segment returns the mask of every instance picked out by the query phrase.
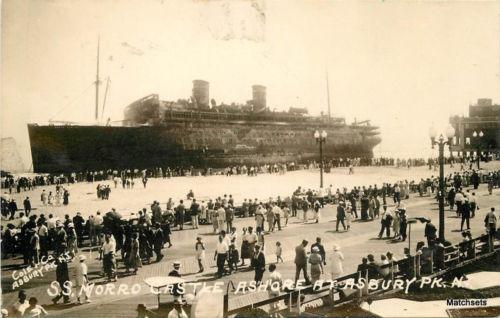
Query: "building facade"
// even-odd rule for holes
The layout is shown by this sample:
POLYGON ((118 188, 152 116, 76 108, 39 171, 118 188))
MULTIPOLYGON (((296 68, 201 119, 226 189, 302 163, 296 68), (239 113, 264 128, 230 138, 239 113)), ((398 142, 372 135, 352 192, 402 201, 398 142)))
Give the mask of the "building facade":
POLYGON ((483 157, 500 153, 500 105, 494 104, 491 99, 478 99, 477 103, 473 105, 469 105, 469 117, 457 116, 450 117, 450 123, 455 129, 455 140, 451 150, 461 156, 476 156, 479 152, 483 157))

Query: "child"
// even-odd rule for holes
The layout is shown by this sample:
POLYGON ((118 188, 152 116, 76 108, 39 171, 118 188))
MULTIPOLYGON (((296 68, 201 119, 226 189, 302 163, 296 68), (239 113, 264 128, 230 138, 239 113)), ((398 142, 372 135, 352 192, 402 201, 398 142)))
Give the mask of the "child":
POLYGON ((229 256, 228 263, 230 271, 230 273, 237 270, 239 259, 239 255, 238 251, 235 247, 234 243, 231 243, 229 248, 228 255, 229 256))
POLYGON ((276 250, 277 264, 280 260, 283 264, 282 253, 282 249, 281 244, 278 240, 278 242, 276 242, 276 250))

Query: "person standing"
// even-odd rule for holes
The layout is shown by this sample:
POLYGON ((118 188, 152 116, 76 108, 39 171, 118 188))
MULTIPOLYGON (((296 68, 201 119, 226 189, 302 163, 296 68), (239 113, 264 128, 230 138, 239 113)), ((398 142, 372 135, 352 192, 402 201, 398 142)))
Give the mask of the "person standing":
MULTIPOLYGON (((173 264, 174 269, 173 270, 169 272, 168 276, 173 277, 181 277, 180 271, 181 263, 178 261, 174 261, 173 264)), ((173 284, 171 294, 173 295, 174 301, 181 301, 182 303, 182 295, 179 289, 179 284, 173 284)))
POLYGON ((492 206, 490 211, 486 216, 484 221, 487 229, 488 233, 492 236, 496 234, 497 222, 498 219, 496 214, 495 212, 495 208, 493 207, 492 206))
POLYGON ((60 292, 57 296, 52 299, 54 306, 62 297, 64 304, 69 303, 69 298, 71 291, 69 288, 69 280, 70 282, 69 276, 68 265, 66 261, 65 257, 60 254, 58 255, 61 256, 56 258, 56 280, 58 283, 60 288, 60 292))
POLYGON ((77 236, 76 232, 74 228, 74 225, 71 221, 68 225, 67 238, 67 246, 69 254, 71 257, 75 257, 78 253, 77 240, 77 236))
POLYGON ((218 208, 217 213, 217 217, 218 223, 219 233, 223 231, 224 231, 225 227, 226 219, 226 211, 222 205, 218 208))
POLYGON ((325 266, 326 264, 326 253, 324 247, 321 242, 321 238, 319 237, 317 237, 315 243, 311 245, 311 253, 313 248, 318 248, 320 256, 322 257, 323 263, 325 266))
POLYGON ((221 278, 225 273, 225 271, 224 266, 226 261, 227 255, 229 248, 224 239, 220 234, 219 237, 219 241, 216 248, 214 256, 214 260, 216 260, 217 268, 218 268, 217 273, 217 278, 221 278))
POLYGON ((163 255, 161 252, 162 249, 164 244, 164 237, 163 232, 161 228, 160 223, 155 223, 154 226, 153 248, 156 255, 156 262, 160 262, 163 257, 163 255))
POLYGON ((312 252, 309 258, 309 263, 311 264, 310 268, 311 274, 311 283, 313 284, 320 279, 321 274, 323 274, 323 260, 320 254, 319 253, 319 249, 318 247, 314 247, 313 249, 312 247, 312 252))
POLYGON ((341 223, 344 229, 344 231, 346 230, 346 226, 344 222, 345 218, 345 214, 344 203, 343 201, 340 201, 337 207, 336 224, 336 230, 338 233, 339 223, 341 223))
POLYGON ((40 257, 48 257, 48 253, 50 246, 50 242, 49 238, 48 229, 44 222, 39 222, 38 225, 38 233, 37 231, 40 241, 40 257))
POLYGON ((436 234, 437 230, 435 226, 432 223, 430 219, 428 219, 424 231, 424 235, 427 239, 427 243, 428 247, 432 247, 434 245, 436 238, 436 234))
POLYGON ((475 213, 478 208, 479 210, 476 199, 475 192, 472 192, 472 194, 470 198, 469 197, 469 202, 471 214, 471 218, 473 218, 475 217, 475 213))
POLYGON ((400 209, 400 230, 401 240, 404 241, 406 240, 407 234, 407 223, 406 212, 404 209, 400 209))
POLYGON ((343 274, 343 263, 344 257, 342 253, 340 252, 340 248, 338 245, 334 244, 333 248, 333 252, 330 259, 331 267, 330 266, 332 280, 334 280, 339 277, 343 274))
POLYGON ((347 230, 348 231, 350 230, 352 218, 353 218, 352 211, 351 203, 349 202, 347 202, 347 205, 345 209, 345 218, 347 230))
POLYGON ((280 208, 278 204, 273 203, 271 206, 272 206, 272 211, 274 215, 274 220, 273 229, 276 225, 278 226, 278 230, 281 231, 281 221, 283 212, 281 208, 280 208))
POLYGON ((462 216, 461 223, 461 231, 463 231, 463 226, 466 221, 467 226, 467 230, 470 230, 470 215, 471 217, 470 205, 467 198, 466 197, 461 205, 461 218, 462 216))
POLYGON ((204 265, 203 265, 205 258, 205 247, 202 241, 202 239, 201 237, 197 237, 197 241, 195 245, 196 257, 196 259, 198 263, 199 269, 198 273, 200 273, 204 272, 204 265))
POLYGON ((185 217, 185 207, 183 203, 183 200, 181 200, 180 199, 179 204, 176 208, 176 225, 178 225, 179 229, 179 230, 183 230, 183 228, 185 217))
POLYGON ((26 196, 26 198, 23 202, 24 209, 26 216, 30 216, 29 215, 31 212, 31 203, 28 196, 27 198, 26 196))
POLYGON ((42 189, 41 198, 42 203, 45 207, 48 203, 48 196, 44 189, 43 191, 42 189))
POLYGON ((63 205, 68 205, 69 203, 69 198, 70 194, 69 194, 68 190, 65 189, 63 193, 63 205))
POLYGON ((102 251, 103 262, 103 266, 104 272, 109 282, 113 277, 116 282, 116 262, 115 258, 116 244, 114 238, 111 237, 111 234, 106 234, 104 242, 101 249, 102 251))
POLYGON ((231 204, 227 204, 225 207, 225 211, 226 227, 226 232, 230 233, 232 226, 233 228, 234 214, 234 210, 231 204))
POLYGON ((85 262, 86 258, 85 255, 79 255, 79 262, 75 268, 75 280, 76 292, 78 304, 81 304, 81 299, 82 293, 85 295, 86 303, 91 303, 90 298, 88 293, 87 288, 89 281, 87 274, 88 269, 85 262))
POLYGON ((379 233, 378 238, 381 239, 383 235, 384 230, 386 231, 386 235, 388 239, 390 236, 390 229, 393 218, 391 212, 384 212, 381 219, 381 229, 379 233))
POLYGON ((190 209, 190 213, 192 221, 192 225, 194 229, 198 229, 199 227, 199 221, 200 207, 198 203, 196 201, 193 197, 192 202, 190 209))
POLYGON ((295 281, 295 285, 297 285, 297 281, 299 278, 301 270, 302 272, 307 285, 311 283, 310 282, 307 269, 307 256, 305 248, 308 244, 308 240, 303 240, 301 244, 295 248, 295 258, 294 262, 296 266, 295 281))
POLYGON ((252 227, 248 227, 248 231, 245 232, 245 228, 242 238, 241 254, 242 264, 240 265, 244 266, 245 264, 245 259, 250 259, 250 263, 253 257, 254 249, 255 244, 257 240, 257 236, 254 232, 253 234, 253 229, 252 227))
POLYGON ((139 242, 137 233, 133 233, 131 237, 131 240, 128 255, 127 268, 127 272, 129 271, 129 267, 134 269, 133 270, 133 274, 136 275, 139 267, 142 267, 142 263, 140 255, 140 244, 139 242))
POLYGON ((251 265, 254 269, 255 273, 254 278, 254 280, 256 283, 258 287, 261 283, 265 269, 266 263, 264 254, 261 250, 260 246, 256 244, 255 249, 255 250, 251 263, 251 265))

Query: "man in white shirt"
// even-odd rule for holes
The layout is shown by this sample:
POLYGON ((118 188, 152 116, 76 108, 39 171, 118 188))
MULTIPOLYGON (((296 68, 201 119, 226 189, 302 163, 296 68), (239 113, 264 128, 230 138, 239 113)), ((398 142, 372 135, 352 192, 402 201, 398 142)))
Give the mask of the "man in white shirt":
POLYGON ((462 202, 464 199, 464 197, 461 191, 457 191, 456 195, 455 193, 455 198, 456 210, 457 216, 460 216, 462 204, 462 202))
POLYGON ((272 206, 272 211, 275 217, 274 224, 275 226, 277 223, 278 227, 278 230, 281 230, 281 219, 283 215, 282 209, 276 204, 273 203, 272 206))
POLYGON ((217 245, 214 256, 214 260, 216 260, 218 270, 217 273, 217 278, 221 278, 225 272, 224 267, 225 262, 227 257, 227 253, 229 249, 228 245, 227 245, 222 236, 219 236, 219 242, 217 245))
POLYGON ((106 234, 105 241, 102 246, 101 251, 102 249, 103 265, 104 271, 108 278, 110 282, 113 277, 116 282, 116 261, 115 259, 116 243, 114 239, 110 234, 106 234))
POLYGON ((94 233, 93 242, 99 244, 97 245, 101 245, 102 241, 101 237, 101 233, 103 228, 103 218, 100 211, 97 211, 96 215, 93 219, 93 223, 94 233))
POLYGON ((80 305, 81 301, 80 297, 82 293, 86 296, 85 297, 87 303, 90 303, 89 295, 86 288, 89 281, 88 278, 87 274, 88 270, 87 266, 85 262, 86 258, 84 255, 80 255, 79 258, 79 263, 76 265, 75 270, 75 278, 77 293, 77 300, 80 305))

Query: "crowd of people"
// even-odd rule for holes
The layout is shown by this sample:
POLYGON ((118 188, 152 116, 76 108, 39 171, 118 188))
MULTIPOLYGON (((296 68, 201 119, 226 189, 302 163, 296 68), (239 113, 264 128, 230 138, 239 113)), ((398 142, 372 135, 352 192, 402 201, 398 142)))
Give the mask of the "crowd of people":
MULTIPOLYGON (((231 194, 199 202, 192 190, 177 203, 170 199, 163 210, 158 202, 154 201, 149 210, 144 208, 127 221, 114 209, 102 215, 99 211, 85 219, 78 213, 72 217, 67 215, 61 220, 51 214, 46 217, 44 213, 34 214, 24 205, 26 211, 19 213, 18 224, 8 223, 2 230, 2 255, 4 259, 19 253, 23 255, 23 265, 34 266, 52 252, 56 255, 58 281, 62 286, 69 278, 66 261, 57 256, 68 255, 68 261, 78 260, 77 280, 80 288, 88 282, 85 260, 79 253, 79 249, 86 245, 98 247, 102 264, 102 276, 108 281, 116 281, 118 277, 118 264, 122 262, 126 271, 120 275, 134 275, 145 264, 162 261, 164 245, 173 246, 170 237, 173 229, 184 230, 185 224, 190 222, 192 228, 198 228, 201 223, 211 224, 218 241, 213 255, 217 266, 216 278, 231 274, 249 266, 255 271, 254 280, 260 284, 267 266, 265 256, 271 253, 276 256, 276 262, 269 270, 271 279, 280 279, 276 264, 283 262, 283 250, 291 248, 278 242, 273 246, 266 245, 266 236, 287 227, 290 218, 297 218, 306 222, 319 222, 321 210, 326 204, 337 204, 336 232, 341 224, 344 231, 349 231, 353 219, 364 221, 380 220, 381 228, 378 237, 382 238, 383 234, 396 240, 406 241, 407 212, 402 201, 409 197, 410 192, 437 196, 436 178, 432 177, 419 183, 405 181, 375 185, 338 189, 334 190, 332 186, 317 190, 298 188, 289 196, 272 198, 267 200, 245 199, 237 207, 231 194), (233 222, 237 214, 242 217, 253 217, 256 225, 242 228, 240 234, 233 222), (395 204, 394 210, 388 210, 388 199, 395 204)), ((308 241, 304 240, 295 250, 296 281, 302 271, 305 281, 313 283, 325 272, 328 263, 332 279, 343 274, 342 262, 344 257, 337 245, 327 254, 319 236, 307 252, 308 241)), ((462 171, 449 176, 445 179, 448 207, 462 217, 462 226, 467 225, 466 233, 470 233, 469 218, 474 216, 479 207, 473 192, 466 188, 471 184, 475 190, 482 177, 475 171, 462 171)), ((205 271, 206 261, 206 247, 202 237, 197 237, 193 250, 201 273, 205 271)), ((436 240, 436 230, 431 220, 426 220, 425 234, 429 249, 447 243, 436 240)), ((380 264, 370 254, 361 262, 367 266, 384 264, 394 260, 391 253, 381 256, 380 264)), ((485 224, 490 232, 496 231, 497 218, 494 209, 485 218, 485 224)), ((499 171, 487 174, 488 185, 499 187, 499 171)), ((58 184, 55 193, 63 193, 63 204, 67 204, 69 193, 58 184)), ((44 188, 41 199, 43 206, 53 204, 49 197, 44 188)), ((97 194, 100 199, 107 199, 108 195, 99 184, 97 194)), ((61 293, 53 302, 63 298, 64 302, 70 302, 65 293, 61 293)), ((385 270, 378 274, 384 276, 388 275, 385 270)))

